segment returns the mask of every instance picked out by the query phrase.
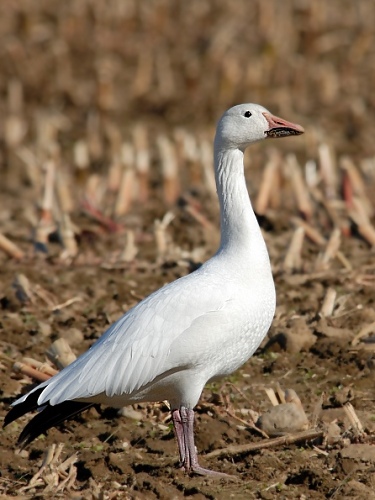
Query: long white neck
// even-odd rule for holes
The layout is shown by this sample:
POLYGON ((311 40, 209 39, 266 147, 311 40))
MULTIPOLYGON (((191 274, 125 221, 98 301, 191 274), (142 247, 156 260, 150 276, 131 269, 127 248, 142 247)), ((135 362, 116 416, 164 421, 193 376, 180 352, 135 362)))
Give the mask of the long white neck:
POLYGON ((244 153, 239 149, 223 149, 215 142, 214 154, 215 176, 220 206, 221 228, 221 243, 218 253, 227 253, 235 255, 239 258, 243 255, 249 266, 257 265, 270 270, 270 264, 267 249, 248 194, 244 173, 244 153))

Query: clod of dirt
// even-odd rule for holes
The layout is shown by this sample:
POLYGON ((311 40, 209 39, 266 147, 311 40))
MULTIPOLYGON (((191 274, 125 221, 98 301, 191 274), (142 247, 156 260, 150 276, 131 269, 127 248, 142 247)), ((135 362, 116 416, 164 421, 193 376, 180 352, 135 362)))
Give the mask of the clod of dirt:
POLYGON ((51 334, 52 333, 52 329, 50 324, 43 321, 38 321, 38 332, 42 334, 45 337, 49 337, 51 334))
POLYGON ((128 465, 127 461, 125 460, 124 453, 115 453, 111 452, 108 456, 107 463, 110 469, 111 470, 115 470, 121 474, 126 474, 128 465))
POLYGON ((255 425, 260 428, 270 436, 281 436, 288 433, 301 431, 308 429, 309 423, 300 400, 294 390, 288 389, 285 393, 285 397, 286 403, 275 406, 259 417, 255 425))
POLYGON ((333 422, 329 423, 326 429, 325 436, 325 440, 327 444, 332 445, 340 441, 341 437, 341 430, 337 423, 333 421, 333 422))
POLYGON ((353 400, 355 396, 355 392, 353 388, 349 387, 345 387, 331 395, 328 400, 331 405, 335 407, 335 406, 342 407, 344 404, 353 400))
POLYGON ((140 412, 134 409, 130 406, 126 406, 120 409, 119 408, 118 414, 119 416, 123 416, 130 419, 134 420, 139 421, 144 419, 144 415, 140 412))
POLYGON ((84 339, 84 335, 83 335, 82 331, 76 328, 69 328, 69 329, 60 333, 59 336, 67 341, 69 345, 73 347, 80 346, 82 343, 84 339))
POLYGON ((4 330, 8 330, 14 332, 13 336, 14 335, 21 334, 25 331, 25 325, 20 314, 8 312, 8 313, 2 315, 1 323, 4 330))
POLYGON ((356 499, 365 498, 368 500, 375 500, 375 493, 373 489, 360 482, 356 480, 350 480, 341 492, 342 498, 351 498, 356 499))
POLYGON ((349 474, 358 470, 363 470, 375 466, 375 446, 368 444, 351 444, 339 452, 339 456, 341 459, 341 466, 345 474, 349 474))
POLYGON ((315 325, 315 332, 318 336, 322 336, 334 339, 337 339, 341 341, 348 341, 353 339, 354 335, 353 331, 347 328, 339 328, 329 325, 329 321, 325 318, 320 318, 315 325))
POLYGON ((298 353, 302 351, 308 351, 315 343, 317 339, 307 324, 305 319, 301 317, 295 318, 288 322, 286 331, 279 333, 271 338, 265 347, 265 351, 269 349, 274 350, 276 343, 282 349, 290 353, 298 353))

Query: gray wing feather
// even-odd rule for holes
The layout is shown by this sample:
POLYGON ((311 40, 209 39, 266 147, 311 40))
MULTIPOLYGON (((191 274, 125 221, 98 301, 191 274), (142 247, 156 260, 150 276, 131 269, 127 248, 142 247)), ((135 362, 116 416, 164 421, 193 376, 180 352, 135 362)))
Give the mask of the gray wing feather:
MULTIPOLYGON (((85 353, 69 366, 50 380, 44 383, 46 388, 39 397, 38 404, 49 401, 53 405, 69 399, 81 399, 104 393, 109 396, 124 394, 131 394, 144 386, 169 369, 178 368, 178 364, 184 362, 184 356, 176 340, 188 330, 196 319, 225 307, 227 294, 223 287, 213 287, 211 282, 205 290, 203 276, 197 282, 192 274, 168 285, 151 295, 128 312, 109 328, 97 342, 85 353)), ((15 403, 21 402, 23 397, 15 403)))

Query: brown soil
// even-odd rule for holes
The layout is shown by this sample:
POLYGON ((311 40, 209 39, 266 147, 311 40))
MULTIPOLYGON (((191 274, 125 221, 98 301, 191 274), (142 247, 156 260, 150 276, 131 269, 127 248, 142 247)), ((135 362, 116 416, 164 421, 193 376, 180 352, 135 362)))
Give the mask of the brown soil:
MULTIPOLYGON (((371 2, 314 2, 316 12, 297 0, 288 2, 286 12, 278 12, 277 1, 253 2, 256 9, 250 12, 247 1, 238 1, 238 12, 220 2, 194 2, 170 16, 172 2, 166 0, 146 12, 134 7, 126 17, 117 2, 107 9, 71 2, 25 2, 2 8, 0 35, 5 58, 0 64, 6 83, 1 83, 1 108, 4 116, 18 116, 29 126, 25 136, 14 143, 5 135, 1 147, 1 196, 0 231, 18 245, 25 255, 19 260, 0 253, 0 344, 2 352, 15 361, 27 357, 45 361, 45 351, 57 337, 65 337, 77 355, 86 350, 116 318, 158 287, 189 272, 215 252, 219 231, 199 222, 186 207, 193 207, 218 228, 217 202, 204 181, 202 163, 179 153, 180 199, 168 206, 164 196, 161 163, 155 148, 155 132, 165 131, 177 147, 177 126, 186 125, 193 137, 212 139, 213 119, 234 102, 257 99, 287 119, 298 120, 307 128, 306 137, 255 146, 248 174, 250 195, 256 199, 268 148, 277 147, 283 152, 282 165, 288 152, 297 152, 300 163, 319 159, 318 146, 326 136, 336 158, 349 153, 358 166, 370 201, 375 195, 374 153, 374 101, 371 80, 374 76, 375 10, 371 2), (129 211, 116 220, 125 230, 110 231, 82 209, 82 194, 92 173, 105 185, 112 156, 110 125, 118 129, 121 138, 129 138, 135 122, 147 124, 151 162, 148 199, 133 202, 129 211), (33 241, 40 214, 44 178, 41 172, 47 153, 38 151, 37 111, 70 119, 70 124, 59 128, 53 139, 59 146, 59 164, 73 186, 71 219, 79 230, 77 256, 65 259, 55 230, 47 241, 48 254, 36 251, 33 241), (132 81, 143 42, 152 52, 149 30, 169 56, 174 82, 168 94, 156 73, 149 87, 135 88, 132 81), (87 117, 94 109, 99 115, 99 141, 104 149, 83 175, 74 166, 73 145, 86 133, 87 117), (169 210, 176 216, 167 229, 167 252, 159 254, 153 224, 169 210), (241 26, 234 36, 237 57, 220 54, 223 30, 229 18, 241 26), (241 35, 253 47, 249 58, 254 67, 246 88, 230 79, 249 55, 241 44, 241 35), (9 81, 21 81, 25 99, 20 109, 9 109, 9 81), (131 262, 119 262, 128 229, 133 229, 138 253, 131 262), (21 146, 29 148, 37 159, 37 177, 19 157, 21 146), (19 274, 26 276, 34 294, 24 297, 14 285, 19 274), (64 81, 55 76, 58 65, 71 63, 71 71, 64 81), (261 89, 256 75, 261 68, 268 81, 261 89), (203 82, 197 76, 205 66, 210 76, 203 82), (55 311, 55 306, 74 298, 80 299, 55 311), (176 47, 174 40, 181 33, 183 47, 176 47), (125 47, 121 29, 128 32, 125 47), (278 38, 271 27, 280 26, 278 38), (94 25, 96 39, 89 42, 94 25), (128 123, 120 122, 124 112, 128 123), (117 97, 118 107, 110 104, 117 97), (94 63, 103 65, 101 73, 94 63)), ((268 209, 262 221, 275 275, 278 303, 275 320, 261 350, 228 380, 207 386, 197 407, 196 442, 203 465, 235 476, 235 481, 186 476, 178 467, 177 449, 166 404, 134 406, 135 413, 122 417, 112 408, 93 409, 33 442, 23 453, 16 452, 17 436, 29 417, 24 417, 0 432, 0 495, 17 497, 166 499, 331 498, 375 499, 375 385, 374 326, 359 344, 352 340, 364 327, 375 323, 375 270, 373 249, 341 204, 338 210, 346 224, 340 250, 352 266, 349 270, 337 256, 325 266, 316 267, 324 247, 304 239, 301 268, 292 273, 285 271, 284 258, 296 227, 291 218, 299 214, 291 180, 286 175, 281 186, 280 206, 268 209), (296 391, 311 422, 320 404, 316 427, 324 431, 324 439, 211 458, 204 456, 223 447, 260 442, 264 438, 246 424, 251 409, 262 414, 271 407, 263 389, 277 384, 296 391), (64 443, 59 463, 77 452, 77 477, 70 489, 58 491, 46 474, 33 488, 27 488, 50 444, 64 443), (333 313, 324 319, 319 313, 329 287, 337 292, 333 313), (342 407, 350 401, 365 431, 357 434, 342 407), (336 439, 327 430, 334 422, 338 425, 336 439)), ((16 396, 30 388, 31 381, 0 359, 0 419, 16 396)), ((323 207, 314 201, 310 223, 328 240, 333 226, 323 207)), ((97 203, 101 212, 113 219, 111 192, 97 203)), ((336 198, 342 202, 343 173, 334 163, 336 198)), ((318 188, 323 195, 328 194, 323 181, 318 188)))

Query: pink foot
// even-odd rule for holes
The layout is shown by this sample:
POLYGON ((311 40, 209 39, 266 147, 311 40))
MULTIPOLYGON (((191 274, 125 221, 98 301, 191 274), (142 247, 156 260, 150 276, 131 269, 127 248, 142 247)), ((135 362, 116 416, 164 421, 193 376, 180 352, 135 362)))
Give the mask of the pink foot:
POLYGON ((194 439, 194 410, 183 407, 181 407, 172 411, 172 417, 179 449, 180 459, 180 466, 184 469, 186 473, 192 473, 197 475, 221 478, 234 479, 234 476, 204 468, 199 465, 194 439))

